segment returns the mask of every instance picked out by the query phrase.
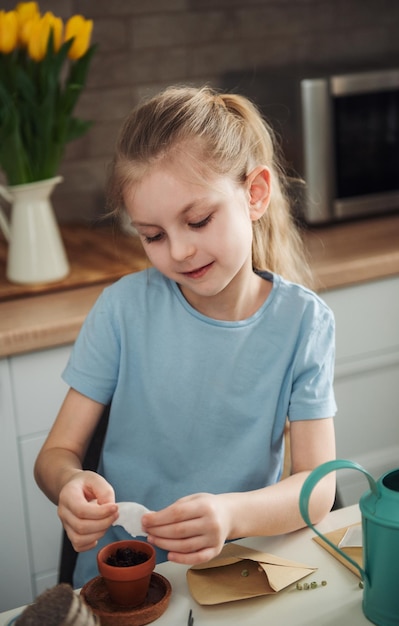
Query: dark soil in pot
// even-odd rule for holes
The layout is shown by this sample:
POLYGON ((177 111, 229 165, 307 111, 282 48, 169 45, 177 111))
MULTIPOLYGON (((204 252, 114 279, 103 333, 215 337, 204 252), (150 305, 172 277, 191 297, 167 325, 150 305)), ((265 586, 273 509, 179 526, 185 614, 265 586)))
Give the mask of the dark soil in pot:
POLYGON ((136 565, 143 563, 149 559, 149 555, 141 551, 133 550, 130 548, 127 547, 123 548, 118 548, 115 553, 111 554, 106 560, 106 564, 117 567, 128 567, 136 565))

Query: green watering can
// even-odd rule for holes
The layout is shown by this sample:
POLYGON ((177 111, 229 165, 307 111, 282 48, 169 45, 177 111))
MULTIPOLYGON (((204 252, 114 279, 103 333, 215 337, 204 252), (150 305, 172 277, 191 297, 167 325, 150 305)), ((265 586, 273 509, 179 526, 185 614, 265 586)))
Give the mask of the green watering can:
POLYGON ((361 466, 355 462, 339 459, 324 463, 313 470, 305 481, 300 494, 300 512, 307 525, 337 552, 359 570, 364 583, 364 587, 362 609, 367 619, 379 626, 399 626, 399 468, 386 473, 377 481, 361 466), (315 528, 310 520, 308 509, 310 495, 317 483, 329 473, 340 469, 353 469, 361 472, 367 477, 370 489, 361 496, 359 504, 362 516, 363 554, 363 568, 315 528))

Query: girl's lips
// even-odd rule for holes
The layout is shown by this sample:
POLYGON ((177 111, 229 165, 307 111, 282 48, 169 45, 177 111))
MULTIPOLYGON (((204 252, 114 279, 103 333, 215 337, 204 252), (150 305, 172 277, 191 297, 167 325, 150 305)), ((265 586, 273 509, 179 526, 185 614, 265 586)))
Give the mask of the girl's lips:
POLYGON ((183 272, 182 274, 186 277, 196 279, 201 278, 206 274, 213 264, 213 262, 211 262, 211 263, 196 269, 189 272, 183 272))

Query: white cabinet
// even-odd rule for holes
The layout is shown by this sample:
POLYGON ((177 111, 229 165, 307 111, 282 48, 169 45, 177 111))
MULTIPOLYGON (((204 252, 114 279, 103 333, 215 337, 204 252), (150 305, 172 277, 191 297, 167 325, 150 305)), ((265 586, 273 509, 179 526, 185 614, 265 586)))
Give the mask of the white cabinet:
MULTIPOLYGON (((321 295, 334 312, 336 321, 336 334, 337 342, 335 388, 338 410, 336 418, 337 456, 357 461, 377 478, 386 471, 399 467, 399 276, 335 290, 321 295)), ((366 479, 358 472, 342 470, 337 475, 339 491, 344 504, 348 505, 358 501, 359 497, 368 487, 366 479)))
POLYGON ((24 514, 22 480, 19 462, 19 453, 9 368, 8 360, 0 360, 0 423, 1 427, 0 444, 0 486, 1 502, 0 525, 0 611, 15 607, 30 601, 32 597, 32 583, 29 575, 30 569, 30 563, 27 533, 24 514))
POLYGON ((70 352, 70 346, 66 346, 20 355, 0 361, 0 419, 2 435, 0 439, 0 464, 2 511, 0 518, 0 610, 4 610, 30 602, 46 588, 54 585, 57 581, 62 529, 55 507, 38 488, 33 477, 33 466, 38 452, 55 418, 67 390, 61 378, 61 373, 65 366, 70 352))

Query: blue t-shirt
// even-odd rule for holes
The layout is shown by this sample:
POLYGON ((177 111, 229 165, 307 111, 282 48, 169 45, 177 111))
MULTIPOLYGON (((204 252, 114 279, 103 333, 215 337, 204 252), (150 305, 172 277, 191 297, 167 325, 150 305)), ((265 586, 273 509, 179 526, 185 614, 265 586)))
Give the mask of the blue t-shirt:
MULTIPOLYGON (((152 510, 159 510, 185 495, 200 492, 217 493, 254 490, 277 482, 281 474, 283 455, 283 436, 286 417, 292 420, 318 419, 334 415, 336 410, 333 389, 334 347, 334 320, 330 309, 316 294, 275 274, 263 273, 263 278, 272 282, 272 290, 262 307, 250 318, 240 321, 220 321, 205 316, 189 305, 176 284, 152 268, 125 277, 104 290, 84 323, 63 376, 68 385, 98 402, 111 405, 109 424, 98 470, 114 488, 117 501, 137 501, 152 510)), ((97 575, 96 554, 101 545, 130 536, 119 526, 111 527, 96 549, 79 554, 74 585, 79 586, 97 575)), ((158 560, 165 559, 165 554, 159 551, 158 560)))

